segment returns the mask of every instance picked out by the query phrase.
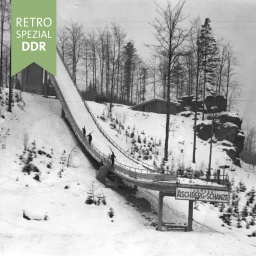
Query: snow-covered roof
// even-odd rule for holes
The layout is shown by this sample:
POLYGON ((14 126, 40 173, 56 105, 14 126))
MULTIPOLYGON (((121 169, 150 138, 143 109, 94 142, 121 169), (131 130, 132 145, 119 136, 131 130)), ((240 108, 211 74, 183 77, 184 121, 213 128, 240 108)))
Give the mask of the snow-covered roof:
MULTIPOLYGON (((154 99, 149 100, 139 104, 135 105, 129 108, 132 109, 143 106, 144 105, 154 102, 162 102, 166 103, 167 101, 163 99, 158 98, 154 98, 154 99)), ((170 103, 176 105, 176 106, 180 105, 178 102, 170 101, 170 103)))

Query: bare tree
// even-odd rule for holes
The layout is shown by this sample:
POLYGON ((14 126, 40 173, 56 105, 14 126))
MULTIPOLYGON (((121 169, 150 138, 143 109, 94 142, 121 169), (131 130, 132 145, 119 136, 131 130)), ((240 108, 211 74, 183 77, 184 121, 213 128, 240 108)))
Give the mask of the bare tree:
POLYGON ((156 18, 152 25, 155 31, 154 35, 158 42, 158 45, 154 45, 155 51, 158 55, 163 56, 168 60, 167 81, 167 92, 166 121, 166 129, 165 133, 166 135, 165 140, 164 159, 168 161, 168 148, 169 134, 170 112, 170 102, 171 80, 171 75, 175 64, 177 60, 183 53, 182 49, 182 45, 190 32, 182 26, 182 23, 186 18, 183 17, 182 12, 183 6, 184 8, 185 1, 180 1, 177 5, 172 8, 171 4, 168 0, 167 5, 164 9, 158 5, 157 8, 157 13, 159 14, 159 18, 156 18))
POLYGON ((0 63, 0 87, 3 87, 3 63, 4 57, 3 53, 4 43, 4 33, 10 29, 9 24, 10 26, 10 0, 1 0, 0 3, 0 35, 1 33, 0 42, 0 58, 1 56, 0 63))
POLYGON ((189 38, 189 46, 188 53, 190 54, 186 55, 193 60, 189 60, 193 62, 194 62, 196 74, 195 95, 194 124, 194 132, 193 149, 193 153, 192 162, 195 163, 196 161, 196 127, 197 123, 198 103, 198 99, 199 83, 200 69, 200 65, 201 59, 200 50, 197 43, 200 35, 200 19, 198 18, 192 21, 192 30, 190 31, 189 38))
POLYGON ((122 44, 123 46, 124 39, 126 35, 125 34, 119 25, 115 24, 112 24, 112 34, 111 51, 110 58, 112 67, 111 74, 111 79, 110 98, 110 113, 112 110, 112 105, 113 97, 115 82, 115 77, 118 66, 118 63, 120 59, 120 51, 122 44))
POLYGON ((62 30, 58 33, 57 40, 57 44, 60 56, 64 63, 66 63, 67 48, 67 39, 68 41, 67 33, 66 29, 60 29, 62 30))
POLYGON ((147 66, 149 70, 149 76, 152 78, 153 82, 152 80, 153 88, 153 98, 156 98, 156 84, 157 68, 157 56, 155 55, 153 55, 152 59, 151 59, 147 65, 147 66))
POLYGON ((96 91, 97 81, 97 37, 94 31, 93 31, 88 35, 89 39, 90 53, 90 57, 92 73, 92 85, 95 91, 96 91))
POLYGON ((77 70, 78 62, 81 60, 82 56, 82 50, 84 35, 82 25, 76 22, 71 21, 65 28, 67 41, 67 63, 69 67, 70 65, 72 79, 75 85, 77 85, 77 70))

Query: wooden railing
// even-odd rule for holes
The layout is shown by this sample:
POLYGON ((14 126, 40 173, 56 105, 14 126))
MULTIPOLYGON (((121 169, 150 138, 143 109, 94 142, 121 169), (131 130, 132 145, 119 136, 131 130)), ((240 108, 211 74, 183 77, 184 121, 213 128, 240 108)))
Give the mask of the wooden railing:
MULTIPOLYGON (((103 162, 108 162, 109 164, 108 156, 103 153, 99 150, 92 144, 89 144, 88 139, 84 138, 82 132, 80 128, 77 124, 75 120, 63 95, 59 85, 54 76, 50 75, 50 79, 55 90, 59 100, 60 100, 63 110, 65 114, 65 117, 68 121, 73 131, 77 138, 81 143, 87 151, 98 163, 103 162)), ((139 177, 143 174, 147 174, 148 175, 153 173, 155 173, 150 170, 146 168, 140 168, 129 166, 117 161, 115 161, 114 170, 118 172, 122 172, 125 174, 128 172, 130 176, 134 176, 139 177)), ((151 181, 152 177, 150 176, 145 176, 144 179, 150 179, 151 181)), ((62 63, 65 68, 66 68, 64 64, 62 63)), ((71 84, 75 87, 73 83, 71 84)))
MULTIPOLYGON (((84 137, 80 128, 77 124, 63 95, 59 85, 55 77, 50 74, 50 79, 58 97, 61 103, 65 116, 69 123, 73 131, 77 138, 90 155, 99 163, 103 163, 109 165, 110 161, 107 155, 106 155, 96 148, 93 144, 89 144, 86 138, 84 137)), ((148 166, 145 170, 145 168, 137 168, 122 164, 121 162, 115 161, 114 168, 111 170, 117 174, 119 173, 130 178, 143 180, 152 182, 152 184, 157 183, 172 181, 173 182, 178 181, 178 175, 164 174, 160 174, 155 171, 151 170, 148 166)), ((115 144, 115 147, 120 148, 121 153, 123 151, 104 131, 100 126, 94 115, 91 116, 101 132, 104 133, 105 138, 115 144)), ((210 177, 210 181, 215 182, 227 186, 229 183, 227 174, 226 177, 219 177, 216 182, 216 177, 210 177)), ((71 85, 77 90, 70 77, 69 76, 71 85)), ((90 114, 91 111, 85 102, 85 106, 90 114)), ((128 158, 134 161, 134 159, 131 159, 133 157, 128 157, 127 154, 123 154, 128 158)), ((62 64, 66 69, 66 67, 62 61, 62 64)), ((138 161, 139 164, 142 161, 138 161)), ((69 75, 67 68, 66 70, 69 75)))
POLYGON ((148 164, 133 157, 120 147, 117 143, 112 140, 104 130, 99 123, 97 119, 92 112, 88 104, 84 101, 84 105, 85 105, 87 109, 94 121, 101 133, 107 138, 110 143, 122 153, 128 158, 134 162, 140 164, 146 168, 154 172, 158 172, 157 171, 154 166, 148 164))

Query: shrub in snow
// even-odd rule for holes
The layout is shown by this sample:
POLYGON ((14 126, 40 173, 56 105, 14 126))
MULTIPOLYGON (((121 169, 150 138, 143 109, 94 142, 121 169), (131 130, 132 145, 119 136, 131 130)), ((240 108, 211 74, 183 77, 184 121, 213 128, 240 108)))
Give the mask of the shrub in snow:
POLYGON ((108 212, 109 217, 112 218, 114 217, 114 210, 111 206, 108 212))
POLYGON ((27 164, 23 167, 22 172, 25 172, 29 174, 32 172, 36 172, 39 173, 40 172, 38 168, 34 165, 30 163, 28 164, 27 164))
POLYGON ((251 226, 254 226, 255 224, 255 216, 252 216, 250 223, 251 226))
POLYGON ((204 174, 202 170, 198 171, 196 170, 194 173, 194 178, 197 179, 203 176, 204 174))
POLYGON ((193 169, 191 167, 187 167, 186 169, 185 167, 185 177, 190 178, 194 177, 193 176, 193 169))
POLYGON ((31 162, 32 162, 33 158, 33 154, 32 151, 29 151, 29 153, 27 159, 25 160, 27 165, 28 164, 31 162))
POLYGON ((104 194, 99 194, 101 195, 97 195, 97 205, 100 205, 102 203, 104 205, 108 204, 106 202, 106 198, 104 194))
POLYGON ((94 194, 93 187, 92 185, 92 189, 88 190, 90 191, 86 193, 88 194, 86 201, 85 202, 86 204, 90 204, 90 205, 94 203, 95 205, 96 203, 96 201, 94 199, 94 194))
POLYGON ((39 174, 36 174, 33 179, 35 179, 35 180, 40 182, 40 178, 39 174))
POLYGON ((256 237, 256 231, 253 231, 251 235, 248 235, 248 237, 256 237))
POLYGON ((241 192, 245 192, 247 188, 246 187, 245 185, 241 180, 238 185, 239 187, 239 191, 241 192))
POLYGON ((249 229, 250 227, 250 222, 247 222, 246 225, 246 229, 249 229))
POLYGON ((42 150, 38 150, 38 154, 41 155, 46 155, 47 153, 42 150))
POLYGON ((242 228, 241 221, 240 215, 239 217, 238 215, 237 222, 237 228, 242 228))
POLYGON ((148 155, 144 155, 143 158, 144 160, 148 160, 149 158, 149 156, 148 155))
POLYGON ((62 174, 63 170, 62 168, 57 174, 59 175, 59 178, 62 178, 62 174))
POLYGON ((184 177, 185 171, 183 166, 179 166, 177 172, 178 170, 178 175, 182 177, 184 177))
POLYGON ((237 204, 234 208, 234 215, 239 214, 239 209, 237 204))
POLYGON ((228 213, 232 214, 233 212, 233 207, 231 205, 227 210, 228 213))
POLYGON ((224 203, 223 202, 220 206, 219 211, 222 212, 224 211, 225 207, 224 203))
POLYGON ((231 224, 231 214, 229 213, 225 213, 221 216, 220 217, 224 223, 230 226, 231 224))
POLYGON ((105 123, 106 119, 106 116, 105 118, 104 113, 102 113, 102 116, 101 114, 100 119, 104 121, 105 123))
POLYGON ((251 210, 251 214, 252 216, 256 215, 256 203, 255 203, 251 210))
POLYGON ((50 161, 47 165, 47 168, 52 169, 52 163, 50 161))
POLYGON ((246 194, 246 196, 250 197, 248 199, 248 207, 250 203, 251 205, 254 201, 255 195, 255 191, 253 187, 251 190, 251 191, 246 194))
POLYGON ((247 206, 244 206, 243 210, 242 211, 242 217, 247 217, 248 215, 248 210, 247 206))

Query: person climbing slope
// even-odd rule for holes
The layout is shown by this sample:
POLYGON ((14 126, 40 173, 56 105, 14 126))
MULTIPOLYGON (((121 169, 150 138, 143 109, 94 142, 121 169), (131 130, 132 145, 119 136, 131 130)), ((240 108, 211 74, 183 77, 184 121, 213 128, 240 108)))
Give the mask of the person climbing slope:
POLYGON ((111 158, 112 166, 114 166, 114 162, 116 157, 113 151, 112 150, 111 158))
POLYGON ((85 137, 88 137, 89 144, 91 145, 92 137, 91 133, 90 133, 85 137))

